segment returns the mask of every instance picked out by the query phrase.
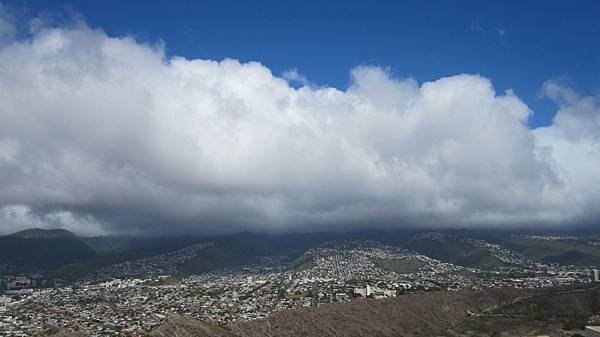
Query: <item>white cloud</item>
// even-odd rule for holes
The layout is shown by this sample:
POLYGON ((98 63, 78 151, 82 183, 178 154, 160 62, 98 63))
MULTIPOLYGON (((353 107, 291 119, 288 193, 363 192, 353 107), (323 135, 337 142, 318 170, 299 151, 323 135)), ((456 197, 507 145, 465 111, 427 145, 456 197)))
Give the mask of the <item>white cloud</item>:
MULTIPOLYGON (((22 205, 46 222, 58 211, 73 217, 69 229, 97 227, 96 231, 178 231, 219 232, 241 230, 313 230, 327 228, 407 226, 479 226, 565 223, 586 214, 591 198, 598 198, 591 187, 574 183, 564 158, 556 154, 553 136, 530 131, 525 124, 532 111, 510 91, 497 95, 488 79, 473 75, 459 75, 421 84, 409 79, 396 79, 377 67, 360 67, 351 71, 352 85, 346 90, 304 86, 297 89, 259 63, 166 58, 162 49, 141 44, 130 38, 107 37, 102 31, 82 28, 38 29, 30 40, 15 42, 0 49, 0 195, 0 206, 22 205)), ((583 172, 592 168, 580 165, 583 172)))
POLYGON ((600 151, 600 98, 591 96, 582 97, 567 87, 555 82, 544 83, 543 90, 544 94, 558 103, 559 109, 551 126, 537 129, 533 131, 538 148, 545 149, 550 155, 563 179, 573 186, 573 196, 580 211, 577 218, 572 220, 592 224, 597 224, 600 214, 598 206, 600 199, 600 151))
POLYGON ((5 205, 0 208, 0 220, 3 226, 3 230, 8 233, 17 231, 26 228, 43 228, 47 229, 60 228, 75 231, 81 235, 91 236, 105 234, 100 229, 100 224, 90 216, 82 216, 76 215, 68 211, 52 211, 41 215, 33 212, 31 208, 25 205, 5 205))
POLYGON ((282 74, 282 78, 291 84, 298 84, 302 86, 311 86, 311 84, 309 81, 305 76, 298 72, 298 70, 294 68, 295 69, 289 69, 283 72, 282 74))

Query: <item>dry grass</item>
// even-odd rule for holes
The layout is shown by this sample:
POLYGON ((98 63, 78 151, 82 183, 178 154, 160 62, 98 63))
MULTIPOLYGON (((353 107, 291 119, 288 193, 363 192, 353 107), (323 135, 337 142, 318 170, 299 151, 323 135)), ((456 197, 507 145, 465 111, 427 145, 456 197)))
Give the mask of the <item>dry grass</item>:
POLYGON ((449 328, 465 319, 469 311, 474 312, 492 306, 508 302, 525 292, 517 290, 488 290, 480 291, 441 292, 407 295, 387 300, 371 300, 359 301, 343 304, 332 304, 313 309, 301 309, 293 311, 283 311, 272 315, 265 320, 237 323, 232 326, 232 330, 240 337, 264 337, 311 336, 351 337, 368 336, 373 337, 396 336, 431 336, 444 335, 449 328))
POLYGON ((226 329, 217 325, 194 319, 190 317, 180 316, 170 316, 167 321, 149 334, 150 337, 237 337, 232 333, 226 329))

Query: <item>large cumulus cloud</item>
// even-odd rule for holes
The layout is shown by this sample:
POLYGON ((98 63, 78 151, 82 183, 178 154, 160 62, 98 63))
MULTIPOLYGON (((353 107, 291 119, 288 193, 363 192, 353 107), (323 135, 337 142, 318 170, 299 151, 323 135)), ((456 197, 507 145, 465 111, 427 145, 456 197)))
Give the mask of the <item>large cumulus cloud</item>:
POLYGON ((598 226, 600 217, 600 97, 590 96, 581 96, 569 88, 556 82, 550 81, 545 83, 542 89, 543 94, 557 103, 559 108, 551 126, 536 129, 532 131, 535 137, 537 148, 549 154, 549 161, 553 163, 555 170, 563 181, 571 187, 572 192, 572 199, 578 211, 575 218, 571 219, 572 222, 598 226))
POLYGON ((581 97, 551 82, 544 87, 547 95, 561 102, 554 126, 531 131, 526 124, 532 112, 513 92, 496 93, 489 79, 474 75, 458 75, 420 84, 410 79, 397 79, 377 67, 359 67, 351 71, 351 85, 345 90, 307 85, 296 88, 258 62, 217 61, 166 57, 162 49, 124 37, 111 37, 82 25, 72 28, 40 28, 26 40, 14 40, 0 48, 0 227, 3 232, 30 226, 63 227, 84 233, 115 232, 230 232, 240 230, 311 230, 411 226, 454 226, 557 225, 597 216, 593 210, 598 199, 598 112, 596 99, 581 97))

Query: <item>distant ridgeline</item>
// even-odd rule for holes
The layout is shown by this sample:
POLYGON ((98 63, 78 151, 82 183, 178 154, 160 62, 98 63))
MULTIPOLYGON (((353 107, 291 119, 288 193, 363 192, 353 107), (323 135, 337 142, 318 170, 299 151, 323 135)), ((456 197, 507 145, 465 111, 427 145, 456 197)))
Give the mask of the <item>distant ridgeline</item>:
POLYGON ((41 229, 30 229, 6 236, 0 237, 0 265, 5 265, 14 266, 22 269, 41 270, 51 270, 67 264, 85 261, 95 258, 97 255, 95 251, 87 245, 73 233, 66 230, 58 229, 47 230, 41 229))
POLYGON ((186 247, 199 240, 198 237, 191 236, 165 237, 139 237, 124 235, 114 235, 91 237, 80 237, 70 231, 62 229, 42 229, 34 228, 4 236, 0 236, 0 276, 7 275, 42 274, 51 278, 66 279, 76 279, 105 266, 165 253, 186 247))
POLYGON ((251 263, 260 256, 286 255, 293 262, 292 267, 299 269, 311 267, 311 261, 303 256, 304 252, 323 243, 347 240, 370 240, 414 251, 442 261, 462 266, 491 269, 505 266, 515 260, 521 259, 566 265, 589 266, 600 266, 600 237, 592 235, 582 237, 515 235, 503 232, 454 230, 423 231, 416 230, 366 231, 361 232, 284 234, 278 235, 243 233, 208 238, 190 235, 185 236, 139 237, 127 235, 117 235, 90 237, 82 237, 63 229, 31 229, 0 237, 0 275, 14 275, 30 273, 42 273, 57 278, 74 280, 108 266, 176 251, 200 242, 209 240, 215 244, 201 251, 194 257, 175 267, 180 274, 187 275, 251 263))

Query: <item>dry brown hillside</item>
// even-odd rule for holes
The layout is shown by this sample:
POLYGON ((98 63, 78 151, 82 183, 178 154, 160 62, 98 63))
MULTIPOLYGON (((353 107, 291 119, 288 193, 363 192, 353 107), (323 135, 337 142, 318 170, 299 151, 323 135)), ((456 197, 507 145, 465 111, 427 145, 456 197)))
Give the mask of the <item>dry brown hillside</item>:
MULTIPOLYGON (((534 291, 510 289, 492 289, 477 291, 437 292, 404 295, 396 298, 384 300, 360 300, 348 303, 323 305, 317 308, 307 308, 291 311, 282 311, 271 315, 267 319, 232 323, 229 327, 223 327, 213 323, 205 322, 188 317, 170 316, 167 321, 148 335, 152 337, 285 337, 289 336, 350 337, 366 336, 373 337, 399 336, 408 337, 445 335, 454 328, 460 326, 471 313, 480 313, 498 309, 516 302, 516 299, 528 298, 534 291)), ((43 335, 55 337, 72 337, 60 331, 61 335, 43 335)))
POLYGON ((33 337, 88 337, 83 333, 70 330, 61 329, 54 327, 46 327, 46 328, 34 335, 33 337))
POLYGON ((172 318, 153 333, 153 337, 299 337, 352 337, 367 336, 371 337, 464 336, 490 336, 497 335, 514 336, 533 335, 570 336, 578 333, 589 317, 600 312, 600 288, 584 286, 534 290, 494 289, 477 291, 437 292, 407 295, 387 300, 368 300, 326 305, 320 307, 278 312, 263 320, 238 322, 226 328, 188 318, 172 318))
POLYGON ((500 304, 509 302, 516 298, 524 295, 526 291, 516 290, 498 290, 447 292, 438 292, 408 295, 386 300, 369 300, 340 304, 325 305, 315 309, 304 309, 275 313, 265 320, 240 322, 233 325, 231 330, 241 337, 281 337, 292 336, 349 337, 368 336, 373 337, 396 336, 433 336, 443 334, 449 328, 466 318, 470 312, 476 312, 500 304))
POLYGON ((217 325, 194 319, 189 317, 177 316, 170 316, 168 320, 149 334, 149 337, 237 337, 227 329, 217 325))

